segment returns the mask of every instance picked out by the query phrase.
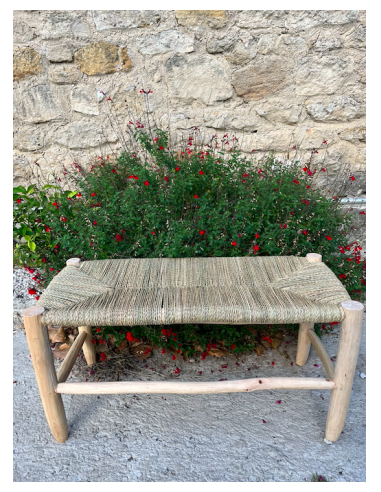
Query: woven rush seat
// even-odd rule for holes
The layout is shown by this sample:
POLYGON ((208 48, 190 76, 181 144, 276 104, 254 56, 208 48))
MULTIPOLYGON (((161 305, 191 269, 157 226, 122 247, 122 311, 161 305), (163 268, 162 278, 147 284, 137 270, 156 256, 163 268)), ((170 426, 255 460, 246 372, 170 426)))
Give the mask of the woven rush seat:
POLYGON ((288 323, 341 321, 345 315, 340 303, 350 299, 346 290, 331 270, 323 262, 309 262, 305 257, 285 256, 281 257, 242 257, 121 259, 80 262, 79 266, 66 266, 51 282, 36 305, 44 307, 43 324, 77 326, 121 326, 199 323, 241 324, 252 323, 288 323))

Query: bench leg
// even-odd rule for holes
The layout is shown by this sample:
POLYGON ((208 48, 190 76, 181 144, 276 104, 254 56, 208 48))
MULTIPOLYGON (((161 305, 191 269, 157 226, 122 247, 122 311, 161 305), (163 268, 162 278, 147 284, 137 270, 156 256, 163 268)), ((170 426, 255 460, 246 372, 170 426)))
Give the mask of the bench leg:
POLYGON ((45 414, 52 433, 56 440, 61 443, 67 439, 68 433, 67 422, 62 400, 61 395, 55 392, 58 383, 53 361, 53 357, 51 347, 49 341, 46 327, 42 325, 42 318, 43 308, 35 306, 27 309, 23 313, 23 317, 27 340, 34 368, 36 378, 45 414))
POLYGON ((296 364, 300 366, 304 366, 307 360, 310 350, 311 342, 307 334, 309 330, 314 328, 314 323, 300 323, 299 327, 296 358, 296 364))
POLYGON ((81 326, 79 328, 78 326, 79 333, 83 331, 87 333, 87 338, 86 338, 82 348, 86 361, 88 365, 92 365, 96 363, 96 351, 95 344, 91 342, 93 341, 92 332, 92 327, 88 326, 81 326))
POLYGON ((335 389, 331 390, 329 406, 326 424, 326 439, 332 442, 338 439, 343 429, 347 415, 354 376, 359 351, 361 335, 364 306, 360 303, 353 301, 346 301, 341 304, 346 316, 341 324, 339 339, 338 350, 334 375, 335 389))

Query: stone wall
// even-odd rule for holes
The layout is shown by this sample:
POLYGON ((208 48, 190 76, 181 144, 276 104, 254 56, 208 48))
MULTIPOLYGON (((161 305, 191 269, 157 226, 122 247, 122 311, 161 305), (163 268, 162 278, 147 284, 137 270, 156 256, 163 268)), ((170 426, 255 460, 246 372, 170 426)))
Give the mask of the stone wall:
POLYGON ((258 10, 155 11, 151 10, 96 11, 14 10, 14 178, 16 183, 24 182, 31 164, 37 161, 43 171, 60 170, 74 161, 80 164, 89 163, 100 155, 117 155, 123 147, 123 134, 133 113, 146 122, 148 117, 164 128, 170 126, 172 135, 187 134, 192 127, 198 126, 205 141, 216 132, 229 132, 238 138, 243 151, 250 152, 254 149, 259 157, 272 149, 281 157, 295 145, 304 159, 317 149, 314 159, 317 168, 324 159, 324 166, 332 177, 346 164, 356 177, 351 190, 355 193, 365 193, 365 11, 345 10, 284 11, 258 10), (140 93, 141 88, 153 90, 149 96, 140 93), (116 119, 110 121, 110 106, 116 119))

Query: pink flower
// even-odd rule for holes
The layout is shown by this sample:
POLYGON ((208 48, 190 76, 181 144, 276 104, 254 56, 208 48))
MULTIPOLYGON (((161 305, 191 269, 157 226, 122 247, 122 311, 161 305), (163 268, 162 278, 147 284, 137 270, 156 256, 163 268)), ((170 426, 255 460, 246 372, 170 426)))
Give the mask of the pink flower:
POLYGON ((276 400, 276 404, 281 404, 281 400, 277 401, 276 400))

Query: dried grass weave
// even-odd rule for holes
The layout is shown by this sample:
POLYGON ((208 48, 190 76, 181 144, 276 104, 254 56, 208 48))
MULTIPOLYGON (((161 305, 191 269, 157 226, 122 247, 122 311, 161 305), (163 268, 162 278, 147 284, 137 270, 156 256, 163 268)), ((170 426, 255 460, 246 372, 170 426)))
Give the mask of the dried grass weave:
POLYGON ((72 326, 122 326, 197 323, 219 323, 223 324, 324 322, 341 321, 344 316, 340 303, 350 298, 346 290, 331 270, 323 262, 310 262, 304 257, 285 256, 281 257, 258 257, 164 258, 85 261, 79 267, 67 266, 53 279, 37 303, 45 308, 43 319, 44 324, 72 326))

